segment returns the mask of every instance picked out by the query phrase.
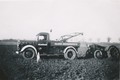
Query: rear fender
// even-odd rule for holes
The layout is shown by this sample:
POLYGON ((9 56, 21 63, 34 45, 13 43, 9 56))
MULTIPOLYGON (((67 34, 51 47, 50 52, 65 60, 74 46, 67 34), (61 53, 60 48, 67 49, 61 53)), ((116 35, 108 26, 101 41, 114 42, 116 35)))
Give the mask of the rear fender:
POLYGON ((69 49, 73 49, 78 55, 78 51, 72 46, 69 46, 65 48, 63 52, 63 53, 67 53, 65 52, 69 49))
POLYGON ((112 45, 108 47, 107 52, 109 52, 111 48, 115 48, 119 51, 118 47, 114 46, 116 45, 112 45))

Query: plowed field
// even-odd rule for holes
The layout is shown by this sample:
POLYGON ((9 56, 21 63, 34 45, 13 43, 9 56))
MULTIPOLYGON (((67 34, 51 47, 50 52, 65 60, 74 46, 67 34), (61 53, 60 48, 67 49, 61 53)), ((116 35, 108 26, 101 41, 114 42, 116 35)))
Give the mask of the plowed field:
POLYGON ((119 76, 120 68, 119 70, 120 61, 113 60, 109 58, 110 59, 96 59, 92 58, 86 59, 77 59, 70 61, 72 60, 66 60, 62 57, 41 57, 41 61, 37 63, 35 60, 26 60, 20 55, 15 54, 15 50, 16 50, 15 46, 11 45, 13 46, 8 45, 10 46, 5 45, 7 46, 0 46, 0 80, 119 80, 119 76))

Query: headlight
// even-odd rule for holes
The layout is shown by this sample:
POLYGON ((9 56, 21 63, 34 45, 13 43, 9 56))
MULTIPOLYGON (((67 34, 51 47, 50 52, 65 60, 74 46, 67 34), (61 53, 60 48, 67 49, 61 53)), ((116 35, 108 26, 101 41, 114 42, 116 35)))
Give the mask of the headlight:
POLYGON ((17 54, 19 54, 19 51, 14 52, 17 54))

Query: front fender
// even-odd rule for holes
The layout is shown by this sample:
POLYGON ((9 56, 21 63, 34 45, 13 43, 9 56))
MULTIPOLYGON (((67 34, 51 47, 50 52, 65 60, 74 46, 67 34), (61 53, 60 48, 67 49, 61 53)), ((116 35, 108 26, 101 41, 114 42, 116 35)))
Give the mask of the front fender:
POLYGON ((34 49, 36 54, 37 54, 37 51, 35 47, 31 45, 27 45, 25 46, 19 51, 22 52, 27 48, 33 48, 34 49))
POLYGON ((27 45, 23 47, 20 51, 21 52, 23 52, 25 49, 30 48, 34 49, 37 59, 37 63, 40 59, 40 54, 38 53, 36 48, 32 45, 27 45))

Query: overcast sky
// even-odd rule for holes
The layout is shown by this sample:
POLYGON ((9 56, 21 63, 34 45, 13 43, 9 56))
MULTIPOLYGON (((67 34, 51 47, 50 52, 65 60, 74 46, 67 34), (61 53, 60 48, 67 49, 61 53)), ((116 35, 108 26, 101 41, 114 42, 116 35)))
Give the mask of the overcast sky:
POLYGON ((101 41, 106 41, 107 36, 112 38, 112 41, 118 41, 118 38, 120 38, 120 0, 40 0, 36 1, 34 0, 29 1, 25 0, 21 1, 16 0, 14 1, 7 1, 9 0, 4 1, 0 0, 0 39, 7 39, 11 38, 22 39, 34 39, 37 33, 42 32, 49 32, 52 28, 51 39, 56 39, 60 37, 62 35, 71 33, 76 32, 83 32, 85 40, 89 40, 91 37, 93 41, 97 41, 97 40, 99 37, 101 41))

